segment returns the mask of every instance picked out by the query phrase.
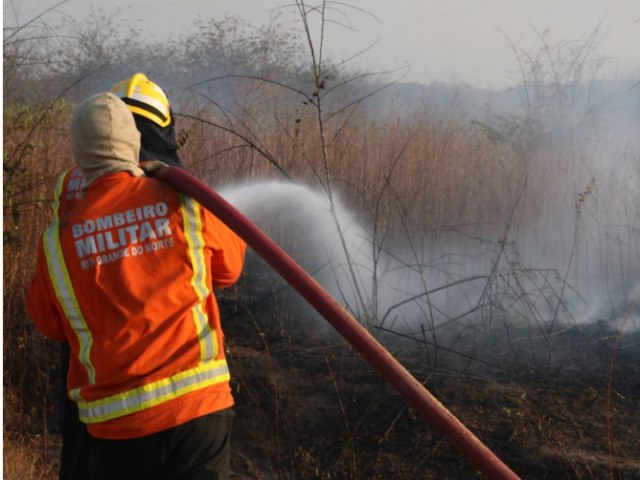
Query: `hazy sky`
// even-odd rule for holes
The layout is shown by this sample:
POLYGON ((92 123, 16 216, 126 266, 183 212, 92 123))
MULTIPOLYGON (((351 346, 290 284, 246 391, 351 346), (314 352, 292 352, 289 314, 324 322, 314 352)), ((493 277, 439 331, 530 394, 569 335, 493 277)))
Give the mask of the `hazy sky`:
MULTIPOLYGON (((621 76, 630 72, 640 78, 640 0, 342 0, 357 8, 338 7, 340 12, 330 12, 329 18, 342 24, 331 23, 326 35, 328 52, 333 59, 347 58, 375 42, 375 46, 358 60, 358 65, 370 69, 392 69, 410 65, 408 79, 426 82, 437 80, 462 80, 479 87, 504 86, 518 82, 518 66, 509 42, 532 52, 542 45, 535 34, 548 30, 551 45, 584 40, 600 26, 596 53, 607 60, 602 70, 609 76, 621 76), (370 15, 356 9, 366 10, 370 15)), ((145 31, 155 37, 188 32, 195 18, 218 18, 228 14, 246 19, 254 24, 266 23, 273 9, 292 3, 286 0, 112 0, 108 2, 89 0, 70 0, 56 9, 79 19, 86 17, 92 8, 111 11, 121 7, 122 17, 136 20, 145 31)), ((52 0, 4 0, 4 20, 6 26, 14 17, 11 5, 16 7, 21 23, 59 2, 52 0)), ((291 7, 282 11, 280 20, 285 28, 296 28, 300 22, 291 7)), ((46 18, 55 19, 57 13, 49 13, 46 18)))

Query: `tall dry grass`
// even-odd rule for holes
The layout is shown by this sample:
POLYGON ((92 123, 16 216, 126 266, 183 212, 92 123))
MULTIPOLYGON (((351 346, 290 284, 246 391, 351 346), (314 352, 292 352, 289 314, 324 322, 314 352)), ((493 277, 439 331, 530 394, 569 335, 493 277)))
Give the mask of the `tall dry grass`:
MULTIPOLYGON (((557 316, 573 325, 580 323, 563 298, 574 291, 573 279, 590 279, 606 270, 610 291, 628 293, 638 284, 640 170, 625 169, 638 160, 636 144, 596 148, 602 141, 558 124, 545 125, 534 96, 527 96, 527 114, 502 117, 491 115, 471 121, 464 110, 434 111, 427 98, 412 112, 388 110, 384 115, 371 115, 363 102, 343 111, 355 90, 348 90, 324 102, 320 112, 309 100, 327 90, 313 91, 313 76, 306 70, 299 85, 301 96, 258 77, 279 66, 266 59, 262 70, 252 71, 249 59, 242 66, 242 72, 256 74, 251 78, 234 78, 224 89, 181 93, 175 104, 178 135, 185 142, 179 153, 188 169, 215 187, 271 179, 293 181, 324 193, 328 183, 367 232, 367 256, 375 261, 389 254, 400 259, 403 269, 417 273, 417 291, 407 291, 405 296, 420 308, 417 322, 382 308, 376 292, 382 266, 377 265, 367 281, 372 290, 369 325, 400 331, 423 343, 428 368, 450 368, 437 347, 460 348, 471 365, 487 360, 485 345, 470 340, 481 336, 500 352, 493 358, 515 371, 553 365, 552 357, 565 358, 553 344, 557 316), (431 299, 431 290, 470 279, 481 282, 482 297, 452 314, 431 299), (475 263, 471 247, 480 249, 481 272, 464 271, 464 262, 475 263), (450 342, 439 330, 440 322, 453 327, 456 337, 450 342), (537 255, 546 249, 555 252, 551 260, 537 255), (626 166, 619 171, 605 168, 610 164, 626 166), (593 255, 601 259, 597 266, 590 261, 593 255), (578 270, 579 275, 570 279, 567 273, 578 270)), ((37 104, 14 94, 23 79, 32 85, 38 81, 21 63, 10 78, 12 95, 5 93, 3 178, 4 242, 4 362, 5 476, 12 478, 48 478, 56 451, 58 377, 57 349, 35 331, 25 312, 25 292, 34 268, 36 242, 51 218, 49 208, 55 177, 71 164, 68 126, 73 103, 47 99, 37 104)), ((53 76, 56 94, 73 85, 94 63, 89 50, 73 50, 77 65, 65 72, 64 62, 57 65, 53 76)), ((294 326, 279 306, 255 322, 276 325, 284 338, 294 326)), ((100 82, 81 84, 86 94, 99 83, 101 90, 129 73, 113 67, 100 82)), ((181 73, 207 50, 206 42, 177 62, 181 73)), ((289 228, 274 238, 278 241, 296 239, 297 230, 289 228)), ((238 296, 248 305, 252 294, 249 279, 238 296)), ((541 94, 546 80, 538 77, 535 91, 541 94)), ((23 60, 28 52, 18 51, 12 59, 23 60)), ((588 322, 601 312, 592 306, 588 322)), ((284 80, 301 79, 285 71, 284 80)), ((328 80, 328 89, 344 77, 328 80)), ((219 35, 223 24, 212 26, 219 35)), ((607 337, 605 329, 595 340, 607 337)))
POLYGON ((56 478, 57 447, 52 444, 51 431, 57 431, 57 407, 60 401, 60 379, 63 373, 59 370, 57 346, 45 340, 35 329, 26 313, 26 289, 34 271, 37 242, 51 218, 50 207, 55 177, 70 164, 68 128, 70 108, 63 103, 30 106, 13 104, 4 108, 3 241, 3 318, 4 400, 3 407, 4 429, 4 478, 56 478))
POLYGON ((60 447, 60 445, 45 447, 42 436, 17 436, 5 431, 3 437, 3 478, 10 480, 30 479, 51 480, 58 478, 58 457, 56 453, 60 447))
MULTIPOLYGON (((187 139, 179 154, 189 169, 216 187, 271 178, 285 178, 321 190, 320 178, 327 157, 335 190, 373 237, 371 249, 392 250, 412 240, 423 249, 437 241, 454 242, 466 238, 478 238, 496 248, 507 224, 515 233, 517 225, 543 228, 548 213, 575 197, 566 182, 570 178, 577 185, 588 185, 588 178, 573 165, 574 156, 553 145, 542 145, 529 156, 503 141, 492 139, 484 130, 461 119, 443 120, 431 117, 426 109, 409 118, 375 121, 363 113, 352 114, 346 123, 334 118, 324 125, 329 139, 326 158, 319 143, 313 112, 295 109, 279 111, 276 118, 271 110, 258 106, 253 112, 241 111, 220 120, 220 111, 211 105, 192 110, 178 110, 178 135, 187 139), (212 125, 226 125, 226 131, 212 125), (510 219, 515 206, 518 212, 510 219)), ((61 103, 54 107, 25 107, 5 109, 4 242, 4 315, 5 401, 5 431, 9 433, 6 454, 17 459, 30 449, 56 451, 52 446, 13 443, 14 435, 37 435, 44 439, 56 432, 57 379, 57 351, 36 332, 25 313, 25 290, 33 271, 36 241, 51 217, 48 208, 56 175, 70 165, 68 124, 72 105, 61 103)), ((530 305, 521 315, 547 328, 548 317, 530 305)), ((513 286, 496 284, 492 287, 497 298, 513 286)), ((529 292, 533 297, 541 294, 542 289, 529 292)), ((528 297, 524 290, 515 296, 528 297)))

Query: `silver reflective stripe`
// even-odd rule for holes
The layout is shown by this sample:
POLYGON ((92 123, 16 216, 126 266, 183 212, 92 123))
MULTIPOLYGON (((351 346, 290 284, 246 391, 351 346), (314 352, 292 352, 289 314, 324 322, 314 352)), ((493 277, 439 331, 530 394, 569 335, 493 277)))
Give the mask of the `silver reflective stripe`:
POLYGON ((202 364, 195 368, 180 373, 168 378, 144 385, 126 392, 91 402, 78 399, 78 403, 80 419, 86 423, 98 423, 130 414, 158 405, 203 388, 229 381, 229 372, 225 359, 202 364))
POLYGON ((206 283, 205 242, 202 234, 203 224, 202 226, 200 207, 193 199, 180 195, 185 235, 187 240, 193 271, 191 284, 199 300, 192 310, 201 351, 201 361, 205 362, 215 359, 218 354, 218 349, 216 333, 209 323, 208 317, 204 310, 203 305, 210 292, 206 283))
POLYGON ((87 372, 89 383, 94 385, 96 378, 95 369, 91 361, 91 349, 93 342, 93 338, 81 311, 69 275, 64 258, 60 242, 59 229, 59 222, 57 218, 54 222, 45 232, 43 236, 43 242, 49 275, 59 303, 77 338, 79 345, 79 360, 87 372))

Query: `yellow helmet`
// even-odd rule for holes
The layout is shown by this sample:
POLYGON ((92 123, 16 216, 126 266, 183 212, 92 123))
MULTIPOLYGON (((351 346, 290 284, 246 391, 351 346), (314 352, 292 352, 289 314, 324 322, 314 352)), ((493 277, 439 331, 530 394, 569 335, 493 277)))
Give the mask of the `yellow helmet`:
POLYGON ((161 127, 167 127, 171 122, 171 112, 168 98, 165 93, 159 86, 152 82, 142 73, 136 73, 131 77, 118 82, 111 91, 125 102, 130 110, 134 113, 150 120, 161 127))

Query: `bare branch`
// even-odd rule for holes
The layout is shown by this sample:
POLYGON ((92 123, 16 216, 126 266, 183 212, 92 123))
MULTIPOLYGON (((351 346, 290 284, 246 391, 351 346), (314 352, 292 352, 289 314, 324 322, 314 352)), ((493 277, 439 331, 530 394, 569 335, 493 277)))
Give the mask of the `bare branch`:
POLYGON ((271 163, 286 179, 293 180, 289 175, 270 154, 249 137, 242 134, 231 128, 225 126, 190 114, 174 112, 176 116, 193 120, 204 124, 209 125, 227 132, 241 139, 246 142, 246 144, 255 150, 271 163))

